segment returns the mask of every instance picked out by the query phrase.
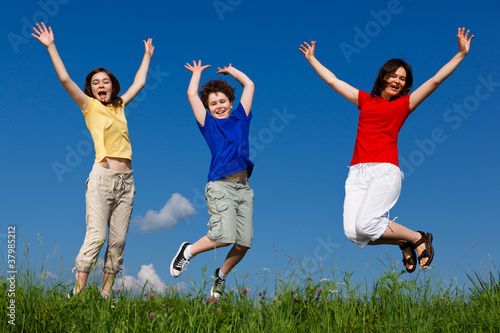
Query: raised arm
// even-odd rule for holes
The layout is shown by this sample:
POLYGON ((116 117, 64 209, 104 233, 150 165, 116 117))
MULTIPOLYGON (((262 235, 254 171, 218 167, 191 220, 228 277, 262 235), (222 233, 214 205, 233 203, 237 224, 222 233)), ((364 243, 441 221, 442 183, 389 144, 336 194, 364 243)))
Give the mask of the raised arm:
POLYGON ((150 63, 150 60, 152 56, 154 51, 154 47, 152 43, 152 39, 150 37, 147 41, 143 41, 145 46, 145 51, 143 59, 139 69, 135 76, 133 84, 130 87, 121 97, 125 105, 129 104, 137 95, 144 86, 146 82, 146 79, 150 63))
POLYGON ((47 29, 44 23, 42 21, 41 26, 37 23, 33 29, 36 34, 32 34, 32 36, 39 40, 42 44, 46 46, 50 57, 57 75, 66 90, 74 101, 79 105, 82 110, 87 111, 88 109, 88 100, 86 95, 70 77, 59 55, 54 42, 54 35, 51 26, 47 29))
POLYGON ((355 88, 343 81, 338 79, 334 74, 320 63, 315 57, 315 49, 316 41, 311 41, 311 46, 306 42, 300 46, 300 51, 304 54, 306 58, 317 73, 323 80, 337 92, 342 96, 354 104, 359 105, 358 100, 358 94, 359 90, 355 88))
POLYGON ((198 94, 199 85, 201 77, 201 73, 207 68, 212 67, 209 65, 201 66, 201 61, 200 59, 197 65, 193 59, 193 65, 186 63, 185 67, 192 72, 192 77, 187 92, 189 101, 196 119, 201 126, 205 126, 204 125, 206 114, 206 110, 198 94))
POLYGON ((433 93, 442 82, 452 74, 468 53, 470 48, 470 43, 474 36, 473 34, 469 39, 469 29, 465 33, 465 28, 458 28, 458 34, 457 34, 459 49, 458 53, 445 65, 430 79, 423 84, 410 95, 409 105, 411 110, 415 110, 429 95, 433 93))
POLYGON ((250 113, 255 89, 254 83, 249 79, 247 75, 233 67, 230 63, 229 66, 225 66, 221 69, 219 66, 217 74, 231 75, 235 79, 243 86, 243 90, 242 95, 240 99, 240 102, 245 110, 247 117, 250 113))

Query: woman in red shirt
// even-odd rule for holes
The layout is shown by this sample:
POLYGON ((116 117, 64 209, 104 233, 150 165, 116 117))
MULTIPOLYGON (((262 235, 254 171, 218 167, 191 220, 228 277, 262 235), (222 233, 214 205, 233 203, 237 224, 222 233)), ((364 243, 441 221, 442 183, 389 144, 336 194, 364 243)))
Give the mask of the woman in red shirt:
POLYGON ((473 35, 469 38, 469 31, 459 27, 457 36, 459 47, 458 53, 431 78, 408 96, 413 80, 410 66, 401 59, 391 59, 382 66, 370 94, 359 90, 340 80, 314 57, 316 41, 301 45, 300 50, 321 78, 336 91, 351 102, 357 105, 360 112, 357 135, 354 152, 346 185, 346 195, 344 205, 344 229, 346 236, 358 246, 388 244, 399 245, 403 252, 403 262, 408 272, 413 272, 417 265, 417 255, 421 267, 430 265, 434 256, 432 244, 433 237, 431 233, 411 230, 393 221, 388 218, 389 211, 395 204, 399 196, 403 176, 398 164, 397 140, 399 131, 410 113, 416 109, 458 66, 468 53, 473 35))

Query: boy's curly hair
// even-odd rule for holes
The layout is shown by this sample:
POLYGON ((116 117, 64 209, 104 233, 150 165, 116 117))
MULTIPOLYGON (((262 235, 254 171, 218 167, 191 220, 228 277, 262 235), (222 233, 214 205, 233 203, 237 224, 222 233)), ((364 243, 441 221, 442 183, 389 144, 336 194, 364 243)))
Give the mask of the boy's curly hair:
POLYGON ((220 92, 227 96, 231 104, 235 99, 234 95, 235 89, 224 80, 222 79, 218 79, 216 80, 211 80, 204 84, 200 93, 200 97, 203 104, 206 109, 208 109, 208 98, 211 93, 215 93, 220 92))

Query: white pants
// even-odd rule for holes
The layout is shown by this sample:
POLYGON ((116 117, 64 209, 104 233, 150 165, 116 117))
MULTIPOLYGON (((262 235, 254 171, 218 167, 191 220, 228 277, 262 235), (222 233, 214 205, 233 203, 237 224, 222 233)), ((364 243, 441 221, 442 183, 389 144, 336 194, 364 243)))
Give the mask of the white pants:
POLYGON ((403 179, 403 174, 397 166, 389 163, 360 163, 350 167, 348 177, 346 181, 345 188, 346 194, 344 204, 344 231, 346 236, 359 247, 363 248, 371 241, 375 241, 382 236, 390 222, 389 217, 389 210, 394 206, 398 199, 401 191, 401 183, 403 179))

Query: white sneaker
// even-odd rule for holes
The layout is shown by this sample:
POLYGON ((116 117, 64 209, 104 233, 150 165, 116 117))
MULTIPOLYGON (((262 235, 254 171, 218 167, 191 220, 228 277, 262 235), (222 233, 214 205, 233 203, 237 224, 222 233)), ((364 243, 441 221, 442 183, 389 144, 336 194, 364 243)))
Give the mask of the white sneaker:
POLYGON ((110 295, 107 295, 101 292, 100 293, 101 297, 105 300, 103 301, 107 301, 108 299, 112 302, 116 304, 117 302, 118 304, 118 298, 114 297, 110 297, 110 295))
POLYGON ((175 278, 181 275, 184 270, 188 268, 189 262, 183 255, 186 248, 191 243, 187 242, 183 242, 180 246, 178 251, 172 261, 170 267, 170 271, 171 275, 175 278))
POLYGON ((210 294, 213 298, 217 298, 221 297, 224 291, 225 285, 225 279, 220 278, 219 273, 220 268, 217 268, 214 274, 215 279, 210 294))

